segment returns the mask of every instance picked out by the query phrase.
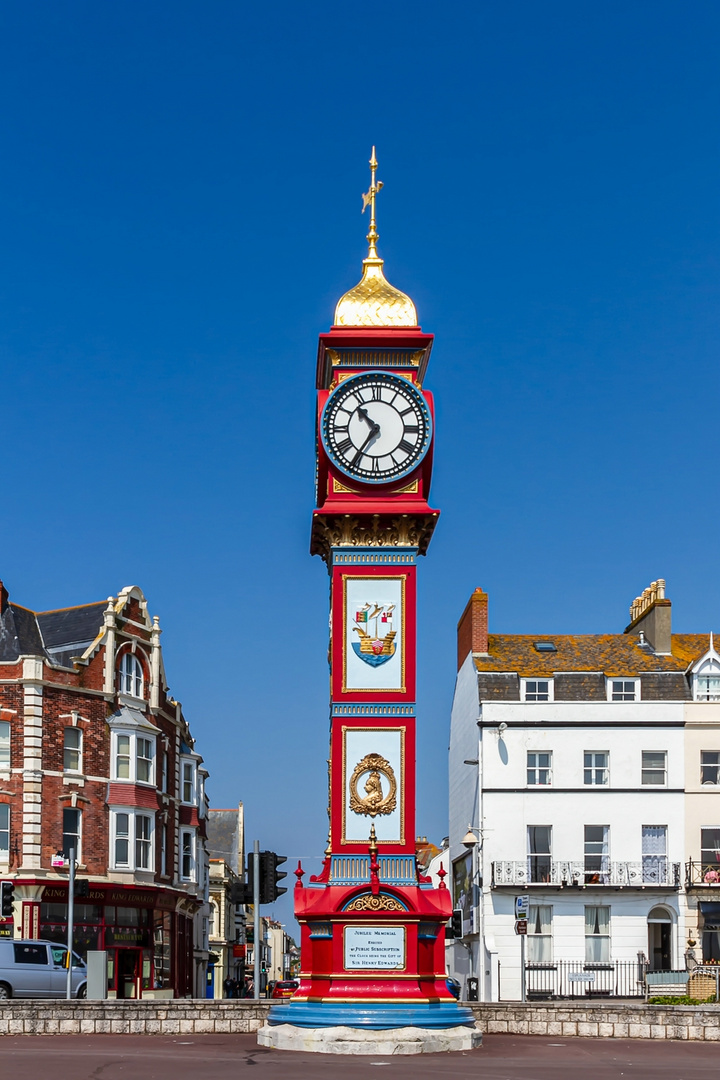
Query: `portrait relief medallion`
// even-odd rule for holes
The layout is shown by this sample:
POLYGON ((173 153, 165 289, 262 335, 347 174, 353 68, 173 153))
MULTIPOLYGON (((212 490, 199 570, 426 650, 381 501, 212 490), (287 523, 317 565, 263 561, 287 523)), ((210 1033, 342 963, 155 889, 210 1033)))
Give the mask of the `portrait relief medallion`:
POLYGON ((350 809, 355 813, 373 817, 391 814, 397 807, 397 783, 394 772, 389 762, 379 754, 372 753, 366 755, 354 768, 349 784, 350 792, 350 809), (366 795, 360 795, 358 788, 362 777, 366 777, 362 788, 366 795))

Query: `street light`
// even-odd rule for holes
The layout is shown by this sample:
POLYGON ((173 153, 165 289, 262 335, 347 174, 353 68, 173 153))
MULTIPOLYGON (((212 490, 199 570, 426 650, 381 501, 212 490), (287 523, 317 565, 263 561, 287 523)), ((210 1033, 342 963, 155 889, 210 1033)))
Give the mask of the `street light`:
POLYGON ((482 846, 482 830, 474 827, 470 824, 468 824, 468 830, 461 842, 466 847, 471 849, 478 845, 482 846), (477 832, 477 838, 475 835, 477 832))

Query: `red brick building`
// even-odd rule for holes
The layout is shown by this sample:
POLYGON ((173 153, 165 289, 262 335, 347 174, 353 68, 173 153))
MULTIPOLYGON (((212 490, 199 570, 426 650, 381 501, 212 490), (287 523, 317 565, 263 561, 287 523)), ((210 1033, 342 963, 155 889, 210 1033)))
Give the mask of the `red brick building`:
POLYGON ((0 581, 0 879, 14 882, 14 919, 0 922, 0 936, 67 940, 68 852, 76 849, 75 949, 83 955, 90 949, 107 949, 110 996, 204 996, 207 949, 206 773, 180 706, 166 687, 158 618, 151 619, 141 589, 129 586, 107 601, 39 613, 14 604, 0 581))

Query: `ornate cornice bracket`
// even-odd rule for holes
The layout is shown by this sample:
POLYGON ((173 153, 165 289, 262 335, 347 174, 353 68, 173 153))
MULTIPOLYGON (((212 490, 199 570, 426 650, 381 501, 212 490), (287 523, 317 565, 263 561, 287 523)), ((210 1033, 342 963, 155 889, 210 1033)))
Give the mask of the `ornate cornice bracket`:
POLYGON ((437 514, 386 514, 331 515, 314 514, 310 549, 312 555, 319 555, 330 563, 332 549, 340 547, 413 548, 420 555, 425 555, 437 521, 437 514))

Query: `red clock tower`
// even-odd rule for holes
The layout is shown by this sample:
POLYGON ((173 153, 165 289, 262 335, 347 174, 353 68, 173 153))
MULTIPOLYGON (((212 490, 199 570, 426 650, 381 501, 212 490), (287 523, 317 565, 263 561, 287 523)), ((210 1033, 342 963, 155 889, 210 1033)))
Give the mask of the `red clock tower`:
POLYGON ((375 201, 381 187, 373 148, 370 191, 363 197, 363 209, 370 207, 369 249, 361 281, 338 301, 332 330, 320 335, 317 368, 317 496, 312 525, 311 552, 324 558, 331 578, 329 832, 322 872, 306 881, 301 865, 296 872, 295 913, 302 930, 300 987, 291 1000, 273 1008, 261 1039, 266 1045, 315 1048, 310 1030, 321 1029, 324 1043, 341 1027, 375 1032, 411 1028, 424 1037, 436 1033, 430 1049, 451 1048, 452 1036, 463 1050, 477 1042, 470 1010, 459 1006, 446 988, 444 927, 451 914, 451 896, 443 880, 437 889, 418 870, 415 854, 416 574, 418 557, 426 553, 439 514, 429 504, 434 431, 432 395, 423 386, 434 337, 421 331, 412 299, 386 282, 377 249, 375 201), (303 1029, 301 1042, 280 1033, 303 1029))

